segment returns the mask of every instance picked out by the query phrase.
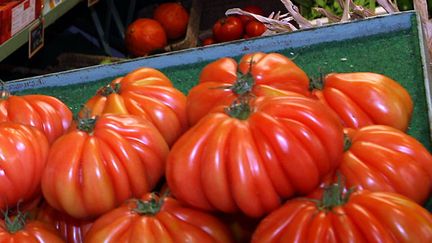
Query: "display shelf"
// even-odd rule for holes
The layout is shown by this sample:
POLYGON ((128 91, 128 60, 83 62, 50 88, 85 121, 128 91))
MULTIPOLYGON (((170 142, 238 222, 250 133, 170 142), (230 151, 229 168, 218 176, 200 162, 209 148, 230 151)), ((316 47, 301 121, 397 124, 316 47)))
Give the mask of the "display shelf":
MULTIPOLYGON (((7 57, 23 45, 27 43, 28 41, 29 27, 35 22, 33 22, 18 33, 5 42, 0 46, 0 62, 7 57)), ((52 24, 59 18, 65 14, 82 0, 65 0, 54 8, 48 12, 43 15, 45 22, 45 28, 52 24)))

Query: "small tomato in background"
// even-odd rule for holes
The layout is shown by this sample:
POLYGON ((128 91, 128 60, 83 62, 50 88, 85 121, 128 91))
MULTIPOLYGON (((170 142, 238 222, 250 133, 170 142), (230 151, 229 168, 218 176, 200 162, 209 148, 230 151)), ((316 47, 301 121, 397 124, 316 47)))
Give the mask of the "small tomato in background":
MULTIPOLYGON (((256 14, 259 15, 264 15, 264 11, 260 6, 254 5, 249 5, 242 8, 241 9, 250 13, 256 14)), ((249 16, 241 15, 239 17, 243 24, 247 24, 247 23, 255 18, 249 16)))
POLYGON ((187 11, 180 3, 176 2, 169 2, 158 5, 156 8, 152 17, 161 24, 165 31, 168 38, 171 39, 177 39, 185 35, 187 28, 189 20, 189 15, 187 11))
POLYGON ((239 17, 231 16, 228 17, 219 19, 213 26, 212 30, 214 39, 218 42, 223 42, 235 40, 242 38, 244 30, 244 26, 241 21, 239 17))
POLYGON ((245 34, 248 38, 260 36, 266 31, 266 26, 262 23, 256 20, 252 20, 248 22, 245 27, 245 34))
POLYGON ((131 55, 136 56, 146 56, 157 50, 161 49, 167 45, 167 36, 165 31, 161 24, 157 21, 152 19, 146 18, 141 18, 136 20, 127 27, 125 38, 125 44, 127 49, 131 55))
POLYGON ((203 40, 202 41, 202 46, 204 46, 211 45, 216 43, 215 39, 212 37, 208 37, 203 40))

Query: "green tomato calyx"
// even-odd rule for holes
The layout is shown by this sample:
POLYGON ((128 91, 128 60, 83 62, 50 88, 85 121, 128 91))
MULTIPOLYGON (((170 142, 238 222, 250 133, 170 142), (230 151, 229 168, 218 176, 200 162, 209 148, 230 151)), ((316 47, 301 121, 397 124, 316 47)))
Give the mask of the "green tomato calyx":
POLYGON ((116 83, 113 85, 114 84, 109 84, 103 87, 97 91, 97 95, 98 94, 102 96, 109 96, 111 94, 116 94, 120 93, 120 89, 121 87, 120 83, 116 83))
POLYGON ((136 212, 142 215, 156 215, 161 209, 163 205, 165 197, 159 197, 154 193, 152 193, 150 199, 148 200, 137 200, 136 203, 137 204, 135 209, 133 210, 136 212))

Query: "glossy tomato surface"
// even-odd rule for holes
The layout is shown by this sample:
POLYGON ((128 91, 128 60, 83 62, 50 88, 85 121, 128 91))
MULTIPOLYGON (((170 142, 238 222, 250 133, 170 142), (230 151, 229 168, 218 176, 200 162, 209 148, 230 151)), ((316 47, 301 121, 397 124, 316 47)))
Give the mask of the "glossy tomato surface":
POLYGON ((89 130, 85 131, 86 126, 75 128, 61 137, 51 146, 47 163, 42 180, 42 190, 45 198, 52 207, 73 217, 82 219, 96 217, 114 208, 130 197, 143 195, 153 189, 164 174, 165 166, 165 159, 169 149, 163 138, 150 122, 137 116, 127 115, 106 114, 94 120, 89 130))
POLYGON ((57 138, 65 133, 68 129, 72 121, 72 113, 68 106, 67 106, 60 100, 51 96, 37 94, 31 95, 15 96, 4 91, 0 93, 0 122, 7 121, 11 121, 33 126, 41 130, 45 134, 51 144, 56 138, 57 138))
POLYGON ((133 71, 124 76, 116 79, 106 86, 102 88, 92 97, 86 103, 86 107, 91 110, 92 115, 99 115, 108 113, 115 114, 130 114, 139 116, 150 121, 159 131, 170 146, 188 127, 186 112, 186 96, 174 87, 169 79, 161 72, 152 68, 144 67, 133 71))
POLYGON ((149 193, 139 200, 134 199, 111 211, 100 217, 94 224, 86 236, 85 242, 90 243, 97 243, 102 242, 111 243, 123 242, 127 243, 138 242, 201 242, 229 243, 233 241, 229 231, 225 225, 215 217, 202 211, 184 206, 171 197, 159 197, 149 193))
POLYGON ((347 188, 356 187, 373 191, 385 191, 399 193, 420 204, 424 203, 429 196, 432 190, 432 156, 428 150, 416 139, 401 131, 392 127, 381 125, 373 125, 364 127, 358 130, 352 129, 347 129, 347 134, 350 139, 350 145, 344 154, 338 171, 345 177, 347 188))
POLYGON ((322 90, 317 89, 313 91, 315 96, 334 110, 338 114, 345 127, 358 128, 368 125, 386 125, 391 126, 403 131, 407 129, 411 118, 413 107, 413 103, 410 95, 404 87, 389 77, 377 73, 363 72, 357 72, 355 73, 332 73, 327 75, 324 80, 324 86, 322 90))
POLYGON ((16 206, 18 202, 26 202, 31 201, 40 195, 40 187, 41 179, 48 155, 49 145, 47 138, 41 131, 33 127, 13 122, 0 122, 0 211, 16 206))
POLYGON ((290 59, 283 55, 276 53, 267 53, 257 52, 244 55, 238 63, 234 59, 226 57, 217 60, 205 66, 201 71, 198 84, 189 91, 187 98, 187 111, 188 119, 191 125, 195 124, 199 119, 210 112, 215 107, 219 105, 228 105, 241 95, 249 93, 253 96, 309 95, 309 79, 306 73, 290 59), (293 92, 298 94, 286 94, 293 92))
POLYGON ((282 200, 297 195, 305 195, 318 186, 322 177, 336 168, 343 151, 343 129, 337 118, 326 106, 315 100, 298 96, 282 96, 278 97, 259 97, 251 103, 249 116, 242 118, 233 117, 224 112, 225 106, 219 106, 220 110, 204 117, 175 143, 168 156, 166 176, 169 187, 176 198, 195 207, 208 210, 216 210, 229 213, 240 211, 251 217, 259 217, 279 207, 282 200))
POLYGON ((314 201, 305 198, 289 200, 280 208, 276 210, 262 220, 252 237, 252 243, 288 243, 321 242, 333 243, 344 242, 395 243, 432 242, 432 219, 430 213, 419 205, 405 197, 395 193, 362 191, 352 194, 347 203, 328 210, 320 209, 314 201))

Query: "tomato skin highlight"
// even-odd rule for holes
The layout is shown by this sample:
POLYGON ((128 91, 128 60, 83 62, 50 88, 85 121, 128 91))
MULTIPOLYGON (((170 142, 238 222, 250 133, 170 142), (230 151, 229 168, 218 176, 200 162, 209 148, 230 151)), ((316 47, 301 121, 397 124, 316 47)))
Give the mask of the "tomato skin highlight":
POLYGON ((73 217, 80 219, 91 219, 112 209, 120 204, 125 200, 133 196, 140 196, 152 190, 164 174, 166 156, 168 152, 168 146, 161 135, 149 121, 136 116, 128 115, 105 114, 97 119, 94 130, 89 133, 80 130, 76 128, 58 139, 51 147, 47 164, 42 179, 42 190, 46 200, 52 207, 73 217))
POLYGON ((22 202, 26 203, 32 201, 40 196, 40 189, 41 177, 48 157, 49 145, 47 138, 41 131, 33 127, 13 122, 0 122, 0 209, 3 211, 9 208, 15 207, 17 203, 22 202))
POLYGON ((259 242, 313 242, 313 241, 333 243, 340 242, 430 242, 432 238, 432 217, 428 211, 409 199, 398 194, 383 192, 371 192, 364 190, 353 193, 345 204, 335 207, 329 211, 319 209, 316 203, 306 198, 299 198, 287 201, 284 205, 264 218, 258 226, 252 237, 252 243, 259 242))
POLYGON ((237 92, 229 87, 235 85, 236 81, 242 78, 241 75, 251 76, 252 82, 250 93, 256 96, 310 96, 309 89, 309 79, 306 73, 292 61, 288 58, 278 53, 264 53, 258 52, 244 55, 238 63, 233 58, 222 58, 210 63, 203 68, 200 74, 199 83, 190 90, 187 96, 186 111, 190 125, 196 124, 202 117, 209 113, 219 105, 230 105, 239 95, 237 92), (242 73, 239 76, 238 72, 242 73))
POLYGON ((413 109, 413 102, 407 90, 394 80, 386 76, 377 73, 363 72, 357 72, 355 73, 332 73, 327 75, 324 79, 324 86, 322 90, 316 89, 312 91, 313 95, 333 109, 339 116, 345 127, 354 128, 359 128, 369 125, 386 125, 394 127, 402 131, 406 131, 410 121, 413 109))
POLYGON ((228 213, 241 212, 251 217, 260 217, 277 208, 282 200, 296 195, 307 194, 317 187, 322 177, 336 168, 343 150, 343 129, 337 118, 322 104, 309 98, 298 96, 282 96, 278 97, 259 97, 251 103, 251 115, 243 121, 225 114, 223 106, 218 106, 218 110, 204 117, 175 143, 168 156, 166 174, 167 182, 174 196, 181 201, 198 208, 206 210, 216 210, 228 213))
POLYGON ((149 203, 152 199, 161 204, 159 209, 152 213, 139 213, 140 208, 137 203, 138 199, 133 199, 129 200, 117 208, 110 211, 97 219, 88 233, 85 238, 85 242, 91 243, 95 242, 182 242, 213 242, 228 243, 233 242, 232 237, 227 227, 219 220, 215 217, 207 213, 182 205, 178 201, 171 197, 158 197, 154 195, 146 194, 140 199, 142 203, 149 203))

